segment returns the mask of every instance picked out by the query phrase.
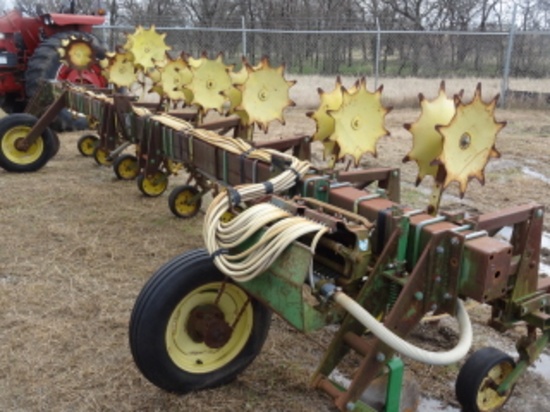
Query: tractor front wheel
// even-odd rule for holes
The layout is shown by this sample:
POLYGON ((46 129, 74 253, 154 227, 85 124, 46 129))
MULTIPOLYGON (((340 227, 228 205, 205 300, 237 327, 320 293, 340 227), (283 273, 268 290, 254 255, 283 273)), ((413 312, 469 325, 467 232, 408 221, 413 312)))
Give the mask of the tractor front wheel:
POLYGON ((131 315, 129 339, 133 358, 138 368, 149 381, 164 390, 183 394, 192 391, 215 387, 230 382, 249 365, 259 353, 267 337, 271 319, 271 311, 235 284, 224 277, 205 250, 193 250, 178 256, 161 267, 146 284, 137 298, 131 315))
POLYGON ((57 152, 59 148, 59 141, 55 133, 48 128, 45 128, 41 135, 31 144, 25 145, 25 139, 37 121, 37 118, 29 114, 21 113, 19 114, 12 114, 0 119, 0 167, 10 172, 31 172, 36 171, 43 167, 57 152))

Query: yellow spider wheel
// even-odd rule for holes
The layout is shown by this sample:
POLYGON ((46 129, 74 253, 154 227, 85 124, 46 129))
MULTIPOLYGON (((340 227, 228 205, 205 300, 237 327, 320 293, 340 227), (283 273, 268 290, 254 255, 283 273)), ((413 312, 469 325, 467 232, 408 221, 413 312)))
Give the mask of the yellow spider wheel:
POLYGON ((135 83, 138 80, 134 63, 134 58, 132 54, 128 52, 122 53, 118 52, 108 56, 107 66, 105 70, 110 83, 114 84, 119 87, 128 87, 135 83))
POLYGON ((170 46, 166 45, 165 40, 166 34, 160 34, 156 32, 154 24, 149 29, 145 29, 141 26, 138 26, 134 33, 127 36, 127 41, 124 47, 124 49, 131 52, 134 57, 134 63, 145 70, 155 67, 157 63, 165 61, 166 52, 172 49, 170 46))
POLYGON ((57 49, 61 58, 60 61, 75 70, 82 71, 90 68, 90 66, 95 62, 95 55, 91 39, 73 35, 61 41, 61 48, 57 49))
POLYGON ((193 80, 193 74, 187 63, 184 59, 183 55, 176 59, 171 59, 167 56, 168 63, 160 69, 160 80, 159 82, 162 88, 163 94, 173 101, 183 101, 187 104, 190 104, 193 98, 193 93, 188 89, 184 87, 193 80))
POLYGON ((278 120, 283 124, 285 124, 283 114, 284 109, 295 104, 289 97, 289 89, 297 82, 293 81, 287 81, 284 77, 284 64, 276 68, 270 66, 268 58, 264 57, 258 65, 254 68, 247 64, 248 78, 243 85, 239 86, 242 91, 242 102, 239 108, 245 111, 247 115, 246 125, 258 124, 261 129, 267 131, 269 123, 274 120, 278 120))
POLYGON ((484 169, 490 158, 501 157, 495 146, 496 136, 501 129, 505 126, 507 122, 496 122, 494 112, 498 99, 498 95, 486 105, 481 98, 481 84, 478 84, 473 100, 467 104, 462 103, 457 96, 456 101, 456 113, 448 125, 436 127, 443 137, 443 146, 441 154, 436 161, 445 168, 446 175, 443 188, 447 187, 451 182, 455 181, 459 183, 461 196, 464 195, 469 180, 475 178, 484 185, 484 169))
POLYGON ((347 155, 351 156, 357 166, 363 154, 367 153, 371 153, 376 157, 376 144, 381 137, 389 135, 388 130, 384 127, 385 116, 391 109, 382 106, 381 101, 382 86, 378 88, 375 92, 369 92, 366 88, 366 81, 363 77, 359 83, 357 89, 354 93, 344 90, 342 104, 339 109, 328 112, 330 116, 334 118, 335 122, 334 132, 329 139, 338 143, 339 150, 338 159, 342 159, 347 155))
POLYGON ((456 111, 454 99, 448 98, 445 92, 445 82, 441 81, 438 96, 432 100, 427 100, 421 93, 419 96, 421 111, 419 118, 412 124, 405 124, 404 127, 413 135, 413 146, 410 152, 404 157, 403 162, 412 160, 416 161, 419 169, 416 181, 416 185, 420 184, 423 178, 428 175, 435 177, 438 169, 438 164, 433 164, 440 154, 443 148, 443 138, 436 128, 437 125, 448 125, 456 111))
POLYGON ((190 83, 186 86, 193 94, 193 98, 192 103, 200 107, 203 114, 210 110, 215 110, 221 113, 226 99, 223 93, 232 87, 232 81, 229 72, 233 66, 226 66, 223 62, 223 57, 221 53, 214 59, 208 59, 204 52, 200 59, 189 58, 189 63, 193 77, 190 83))

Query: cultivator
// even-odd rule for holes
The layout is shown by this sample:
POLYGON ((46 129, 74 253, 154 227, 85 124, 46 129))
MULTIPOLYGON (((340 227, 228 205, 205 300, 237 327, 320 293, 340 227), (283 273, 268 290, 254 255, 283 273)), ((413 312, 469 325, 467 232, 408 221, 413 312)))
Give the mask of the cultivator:
MULTIPOLYGON (((477 216, 439 210, 442 193, 452 182, 458 183, 462 196, 472 178, 484 182, 484 169, 490 158, 499 156, 494 140, 504 124, 494 119, 496 99, 484 104, 479 85, 471 102, 463 103, 462 92, 448 99, 443 82, 437 98, 430 101, 420 95, 421 114, 416 122, 404 126, 413 134, 413 147, 404 160, 414 160, 419 166, 417 183, 429 175, 435 184, 427 207, 419 210, 400 204, 398 168, 356 168, 365 153, 376 154, 377 140, 389 134, 383 123, 390 109, 381 104, 382 88, 370 93, 363 79, 347 90, 338 78, 333 92, 320 91, 320 108, 309 115, 317 124, 315 135, 260 143, 251 141, 254 124, 265 130, 272 120, 283 121, 282 113, 291 103, 287 93, 293 83, 284 79, 282 67, 273 69, 265 58, 255 68, 246 63, 242 72, 232 72, 217 58, 188 59, 183 56, 157 64, 145 45, 154 31, 140 29, 105 67, 111 81, 126 81, 124 73, 135 73, 135 61, 144 75, 165 80, 153 86, 168 98, 193 104, 194 110, 162 112, 161 105, 138 105, 131 97, 106 90, 88 90, 71 86, 54 86, 56 100, 37 123, 14 132, 13 120, 0 120, 2 167, 17 162, 21 153, 40 153, 40 145, 48 147, 47 122, 64 106, 96 120, 100 138, 94 155, 102 164, 118 158, 120 178, 141 177, 140 189, 150 197, 165 192, 168 175, 182 166, 196 183, 170 195, 172 212, 188 218, 198 211, 202 195, 213 188, 215 196, 206 213, 203 230, 205 249, 187 252, 162 266, 144 287, 136 301, 130 322, 130 344, 137 367, 152 383, 166 390, 181 393, 222 385, 233 379, 254 360, 266 338, 272 309, 295 328, 305 333, 335 324, 339 326, 310 383, 329 394, 339 410, 415 410, 416 400, 406 401, 401 395, 403 368, 402 356, 433 365, 458 363, 472 348, 472 328, 462 300, 471 299, 492 306, 490 325, 501 331, 524 324, 525 334, 517 343, 519 360, 494 348, 486 348, 473 354, 461 369, 456 382, 456 396, 465 411, 491 411, 503 405, 525 369, 536 360, 550 339, 550 282, 540 282, 538 276, 544 209, 533 203, 477 216), (447 352, 428 352, 404 340, 427 314, 457 316, 460 337, 455 347, 447 352), (352 353, 360 356, 350 384, 344 387, 332 378, 352 353), (368 406, 361 395, 384 375, 388 383, 380 404, 368 406), (309 160, 309 141, 321 141, 328 166, 314 166, 309 160), (230 115, 207 123, 204 116, 211 108, 230 115), (136 158, 119 156, 130 144, 136 147, 136 158), (511 227, 511 236, 504 240, 499 234, 504 227, 511 227), (340 167, 349 158, 348 168, 340 167)), ((42 167, 49 157, 37 167, 36 157, 24 162, 29 169, 42 167)))

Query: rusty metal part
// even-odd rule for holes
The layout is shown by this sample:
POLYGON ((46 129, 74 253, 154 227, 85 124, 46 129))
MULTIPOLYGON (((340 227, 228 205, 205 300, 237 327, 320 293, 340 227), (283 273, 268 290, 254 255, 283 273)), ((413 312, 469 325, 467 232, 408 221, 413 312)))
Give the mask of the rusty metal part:
POLYGON ((203 342, 207 346, 214 349, 222 347, 228 342, 231 337, 233 329, 226 321, 223 313, 217 305, 203 305, 196 307, 191 311, 186 325, 186 329, 191 338, 196 342, 203 342))

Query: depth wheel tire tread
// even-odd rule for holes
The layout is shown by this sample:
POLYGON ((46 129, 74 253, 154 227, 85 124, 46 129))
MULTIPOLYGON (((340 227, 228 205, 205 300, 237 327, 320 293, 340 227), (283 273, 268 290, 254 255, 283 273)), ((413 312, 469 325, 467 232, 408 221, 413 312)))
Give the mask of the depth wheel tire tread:
MULTIPOLYGON (((480 409, 478 405, 477 397, 481 389, 484 380, 492 369, 498 365, 506 364, 512 367, 516 366, 514 360, 507 354, 493 347, 487 347, 479 350, 470 356, 460 370, 456 381, 455 388, 456 396, 464 411, 471 412, 481 412, 498 410, 498 408, 488 409, 480 409)), ((508 399, 513 389, 506 395, 506 399, 499 405, 499 409, 508 399)))
POLYGON ((40 169, 56 154, 59 147, 59 140, 52 130, 45 128, 41 135, 37 138, 42 140, 42 151, 35 160, 30 163, 18 163, 10 159, 8 155, 3 151, 4 140, 10 131, 17 127, 24 126, 30 131, 38 119, 32 115, 24 113, 12 114, 0 119, 0 167, 10 172, 33 172, 40 169))
POLYGON ((236 357, 214 371, 205 373, 191 373, 183 370, 174 363, 167 351, 165 338, 166 328, 171 314, 182 299, 202 285, 223 281, 224 277, 215 266, 205 250, 192 250, 177 257, 163 265, 147 282, 137 298, 131 315, 129 335, 131 352, 137 367, 150 382, 167 391, 183 394, 192 391, 216 387, 229 382, 250 365, 260 351, 267 336, 271 318, 271 311, 251 297, 254 317, 252 330, 244 347, 236 357))

